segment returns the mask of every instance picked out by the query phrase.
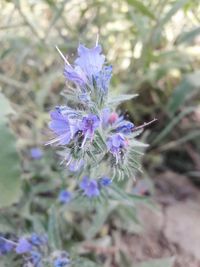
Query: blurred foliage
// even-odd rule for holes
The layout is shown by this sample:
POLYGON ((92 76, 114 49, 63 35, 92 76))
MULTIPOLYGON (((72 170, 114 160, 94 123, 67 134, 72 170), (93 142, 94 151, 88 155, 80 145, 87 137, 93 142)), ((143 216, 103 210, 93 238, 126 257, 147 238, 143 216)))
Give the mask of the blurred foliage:
MULTIPOLYGON (((32 231, 43 232, 48 231, 52 246, 71 246, 70 240, 78 240, 80 246, 76 245, 72 249, 94 258, 91 252, 82 251, 81 244, 85 238, 91 240, 92 246, 98 241, 101 246, 107 247, 115 244, 114 238, 115 232, 107 225, 108 219, 120 231, 129 228, 131 232, 138 232, 139 226, 135 213, 131 212, 135 208, 131 203, 130 210, 115 203, 103 210, 94 211, 94 225, 87 213, 88 207, 80 207, 85 216, 77 215, 78 204, 70 214, 70 208, 57 216, 60 210, 53 206, 59 189, 68 186, 73 189, 74 185, 72 180, 66 182, 65 171, 58 166, 56 157, 51 150, 45 147, 44 156, 40 161, 32 161, 29 152, 30 147, 42 147, 48 139, 47 127, 48 111, 63 100, 59 95, 64 86, 64 79, 62 73, 63 64, 55 49, 56 44, 70 59, 74 56, 78 41, 89 45, 94 44, 98 32, 108 59, 113 65, 114 73, 112 83, 113 94, 117 95, 119 91, 132 94, 139 94, 138 98, 131 100, 121 106, 122 112, 127 112, 136 125, 157 117, 158 121, 156 125, 151 127, 143 138, 152 145, 144 161, 146 171, 144 176, 152 177, 157 170, 169 168, 186 173, 196 180, 200 177, 199 155, 200 147, 199 137, 200 133, 199 123, 200 55, 200 5, 198 0, 118 0, 114 1, 96 0, 17 0, 9 1, 1 0, 0 5, 0 88, 3 93, 0 97, 1 130, 0 187, 0 206, 6 206, 16 202, 20 196, 20 178, 22 182, 23 196, 17 205, 17 212, 15 205, 1 211, 0 232, 13 231, 17 234, 32 231), (13 112, 11 106, 17 112, 9 119, 4 117, 13 112), (19 168, 19 157, 16 151, 20 153, 22 172, 19 168), (58 222, 61 226, 61 233, 56 229, 58 222), (70 225, 74 220, 81 225, 70 225), (17 141, 13 135, 12 130, 15 134, 17 141)), ((110 256, 104 258, 104 266, 110 266, 110 256)), ((165 262, 157 266, 170 266, 170 259, 165 262)), ((126 187, 133 188, 132 180, 126 187)), ((153 266, 149 263, 141 266, 153 266)), ((123 261, 115 258, 118 263, 123 261)))
POLYGON ((20 161, 19 156, 16 150, 16 141, 14 135, 10 130, 7 124, 8 124, 7 119, 7 115, 13 112, 8 100, 0 93, 0 105, 2 108, 1 115, 0 130, 1 134, 0 145, 1 149, 0 160, 0 182, 1 186, 0 203, 0 208, 3 207, 8 206, 14 203, 19 201, 20 196, 21 192, 20 171, 20 161))

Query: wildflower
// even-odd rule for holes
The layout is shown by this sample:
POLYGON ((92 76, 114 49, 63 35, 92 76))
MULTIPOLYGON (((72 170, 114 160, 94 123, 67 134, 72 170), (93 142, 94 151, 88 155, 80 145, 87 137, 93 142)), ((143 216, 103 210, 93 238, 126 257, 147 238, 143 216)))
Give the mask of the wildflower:
POLYGON ((122 134, 117 133, 112 135, 108 138, 107 142, 107 146, 110 152, 114 154, 117 153, 127 145, 125 144, 127 144, 125 139, 122 134))
POLYGON ((107 147, 110 152, 116 157, 117 163, 121 155, 122 150, 127 146, 127 141, 122 134, 118 133, 111 135, 107 140, 107 147))
POLYGON ((32 158, 37 160, 38 158, 38 160, 42 158, 43 154, 42 150, 40 148, 36 147, 30 149, 30 154, 32 158))
POLYGON ((23 237, 19 239, 16 249, 16 253, 19 254, 21 254, 29 252, 32 250, 32 246, 31 243, 25 238, 23 237))
POLYGON ((83 147, 85 143, 88 138, 92 140, 92 139, 94 135, 95 130, 99 127, 100 121, 100 120, 97 116, 93 114, 89 114, 89 115, 83 117, 83 118, 79 126, 79 130, 83 132, 84 138, 82 142, 82 147, 83 147))
POLYGON ((71 198, 72 198, 72 194, 68 191, 66 190, 62 190, 61 192, 60 190, 59 197, 58 198, 60 203, 65 204, 69 202, 70 202, 71 198))
POLYGON ((102 70, 103 65, 105 61, 105 56, 103 55, 101 55, 102 49, 100 45, 95 46, 95 47, 90 49, 80 44, 78 48, 78 55, 79 57, 75 60, 75 64, 80 67, 87 76, 87 77, 91 79, 92 77, 93 76, 102 70))
MULTIPOLYGON (((102 50, 100 45, 95 46, 95 47, 90 49, 80 44, 78 48, 78 58, 75 60, 74 67, 72 66, 67 62, 64 69, 64 74, 67 79, 73 82, 81 87, 84 87, 87 83, 91 83, 92 79, 94 75, 101 71, 105 60, 105 56, 100 54, 102 50)), ((105 77, 105 82, 103 83, 106 83, 106 79, 105 77)))
POLYGON ((57 256, 55 260, 54 261, 54 267, 64 267, 69 265, 70 264, 70 260, 68 256, 68 254, 69 253, 63 252, 58 253, 61 255, 57 256))
POLYGON ((100 185, 107 187, 107 186, 111 185, 112 181, 110 178, 106 177, 102 177, 100 180, 100 185))
POLYGON ((82 160, 76 160, 70 163, 69 166, 69 170, 72 172, 76 172, 81 170, 84 164, 84 160, 80 159, 82 160))
POLYGON ((80 188, 84 191, 84 194, 90 198, 99 196, 100 192, 99 190, 97 181, 93 179, 89 180, 89 179, 86 175, 82 180, 80 184, 80 188))
POLYGON ((57 136, 57 137, 47 144, 57 143, 60 145, 65 145, 69 143, 71 139, 71 135, 69 123, 68 118, 62 114, 61 110, 58 106, 55 110, 50 113, 51 118, 51 122, 49 123, 49 127, 57 136))
POLYGON ((47 236, 45 235, 39 235, 35 233, 33 233, 30 237, 30 241, 32 245, 38 246, 45 245, 47 242, 47 236))
POLYGON ((13 245, 12 241, 10 241, 0 236, 0 256, 8 253, 14 249, 14 243, 13 245))
POLYGON ((64 70, 64 76, 69 80, 75 83, 75 84, 80 86, 80 87, 84 86, 87 82, 87 78, 85 74, 82 69, 78 66, 75 66, 74 68, 70 65, 66 64, 64 70))
POLYGON ((112 66, 104 66, 102 70, 98 73, 96 74, 94 78, 97 88, 101 90, 102 92, 106 94, 108 91, 108 89, 110 82, 112 74, 112 66))
POLYGON ((112 112, 109 117, 108 121, 111 125, 112 124, 116 122, 118 118, 118 114, 116 112, 112 112))
POLYGON ((42 265, 40 265, 42 258, 42 256, 40 252, 36 251, 31 251, 31 256, 30 261, 33 263, 34 267, 38 267, 42 265))
POLYGON ((71 140, 74 136, 75 134, 78 130, 77 125, 79 121, 78 118, 79 114, 74 110, 70 108, 63 106, 59 106, 55 108, 55 110, 50 113, 51 118, 51 122, 49 124, 49 128, 53 131, 56 136, 57 137, 46 144, 49 144, 58 143, 58 145, 67 145, 71 140))

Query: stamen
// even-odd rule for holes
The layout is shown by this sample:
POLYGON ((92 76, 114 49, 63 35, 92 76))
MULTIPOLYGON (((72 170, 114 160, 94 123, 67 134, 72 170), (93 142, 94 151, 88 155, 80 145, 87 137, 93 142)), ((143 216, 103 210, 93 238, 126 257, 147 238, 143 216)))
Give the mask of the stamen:
POLYGON ((96 46, 98 46, 99 40, 99 33, 97 33, 96 42, 96 46))

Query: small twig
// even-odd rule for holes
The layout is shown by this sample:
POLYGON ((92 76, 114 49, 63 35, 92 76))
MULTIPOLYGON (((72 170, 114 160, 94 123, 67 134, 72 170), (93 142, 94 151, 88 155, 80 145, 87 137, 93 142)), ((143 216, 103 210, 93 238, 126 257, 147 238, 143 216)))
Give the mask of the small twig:
POLYGON ((67 65, 71 67, 70 63, 68 62, 66 58, 57 46, 55 46, 55 47, 60 55, 67 65))
POLYGON ((133 130, 133 132, 144 128, 144 127, 148 126, 158 120, 155 118, 153 120, 147 123, 146 122, 143 124, 137 127, 133 128, 132 132, 133 130))

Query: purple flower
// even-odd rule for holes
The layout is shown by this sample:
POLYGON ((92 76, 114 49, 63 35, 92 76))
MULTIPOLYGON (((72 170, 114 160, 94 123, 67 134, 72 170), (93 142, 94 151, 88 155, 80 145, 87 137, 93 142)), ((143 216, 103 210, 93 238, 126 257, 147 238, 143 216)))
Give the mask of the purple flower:
POLYGON ((94 114, 90 114, 88 115, 83 117, 83 118, 79 126, 79 131, 80 129, 83 133, 84 137, 82 144, 82 148, 83 147, 85 143, 88 138, 92 140, 95 130, 99 127, 100 123, 100 119, 95 115, 94 114))
POLYGON ((69 164, 69 170, 72 172, 76 172, 81 170, 84 164, 84 160, 82 159, 80 160, 75 160, 69 164))
POLYGON ((31 252, 32 248, 32 246, 30 242, 25 238, 23 238, 23 237, 19 239, 16 249, 16 253, 19 254, 28 253, 26 252, 31 252))
POLYGON ((102 49, 100 45, 95 46, 95 47, 90 49, 80 44, 78 48, 78 56, 80 56, 76 59, 75 64, 80 67, 87 76, 91 79, 92 77, 93 76, 102 70, 103 65, 105 61, 105 56, 103 55, 101 55, 102 49))
POLYGON ((31 259, 30 259, 34 266, 34 267, 38 267, 42 265, 40 265, 42 258, 41 252, 40 254, 38 251, 32 251, 31 254, 31 259))
POLYGON ((41 149, 36 147, 35 148, 31 148, 30 150, 30 154, 33 159, 41 159, 43 155, 43 153, 41 149))
POLYGON ((116 157, 116 158, 117 163, 120 157, 121 157, 121 153, 123 149, 127 146, 127 141, 122 134, 118 133, 114 134, 107 139, 107 147, 110 152, 116 157))
POLYGON ((65 145, 69 143, 71 139, 71 134, 69 122, 67 116, 64 116, 60 107, 56 107, 55 110, 50 113, 51 118, 51 122, 49 124, 49 128, 58 136, 47 144, 57 143, 60 145, 65 145))
POLYGON ((85 195, 89 197, 90 198, 99 196, 100 192, 99 190, 97 181, 93 179, 89 180, 89 179, 86 175, 82 180, 80 184, 80 188, 84 191, 85 195))
MULTIPOLYGON (((95 47, 90 49, 80 44, 78 48, 78 57, 75 61, 74 67, 68 64, 65 65, 64 74, 67 79, 73 82, 81 87, 84 87, 87 83, 91 83, 92 79, 92 77, 102 70, 103 65, 105 60, 105 56, 100 54, 102 50, 100 45, 95 46, 95 47)), ((109 70, 105 69, 105 76, 103 84, 106 86, 108 78, 105 77, 109 75, 107 74, 109 70)))
POLYGON ((110 178, 106 177, 102 177, 100 180, 100 184, 103 186, 107 187, 107 186, 111 185, 112 181, 110 178))
POLYGON ((4 238, 0 236, 0 256, 8 253, 14 249, 14 243, 13 245, 12 241, 7 240, 4 238))
POLYGON ((33 233, 30 237, 30 241, 32 245, 38 246, 45 245, 47 242, 47 236, 45 235, 39 235, 35 233, 33 233))
POLYGON ((126 144, 126 139, 121 134, 117 133, 118 134, 114 134, 108 138, 107 142, 107 146, 110 152, 114 154, 120 152, 118 151, 122 149, 126 146, 127 142, 126 144))
POLYGON ((60 191, 58 198, 59 202, 63 204, 69 203, 71 201, 72 195, 69 191, 65 190, 61 190, 63 191, 60 191))
POLYGON ((94 79, 96 83, 97 88, 101 90, 102 92, 107 93, 108 91, 108 89, 110 82, 112 74, 112 66, 104 66, 102 70, 98 73, 95 75, 94 79))
POLYGON ((75 83, 76 85, 83 86, 87 83, 87 78, 85 74, 82 69, 78 66, 73 67, 66 64, 64 70, 64 74, 67 79, 75 83))
POLYGON ((68 265, 69 265, 70 261, 68 258, 57 258, 54 262, 54 267, 64 267, 68 265))

